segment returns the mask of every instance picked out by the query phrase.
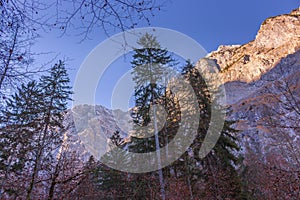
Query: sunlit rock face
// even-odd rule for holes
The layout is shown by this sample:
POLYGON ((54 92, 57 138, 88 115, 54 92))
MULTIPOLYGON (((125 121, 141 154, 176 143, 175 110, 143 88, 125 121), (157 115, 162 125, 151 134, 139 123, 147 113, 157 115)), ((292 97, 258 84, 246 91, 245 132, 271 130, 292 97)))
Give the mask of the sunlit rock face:
POLYGON ((220 46, 217 50, 209 54, 206 59, 211 59, 221 68, 220 77, 225 85, 226 91, 226 101, 231 114, 226 117, 237 121, 235 128, 241 131, 238 135, 243 148, 250 148, 254 151, 262 153, 267 155, 272 153, 274 154, 281 149, 279 154, 285 158, 289 158, 293 157, 286 148, 290 142, 293 147, 293 151, 300 152, 300 111, 299 113, 300 103, 300 7, 291 12, 292 13, 269 18, 263 22, 254 40, 244 45, 220 46))
POLYGON ((300 14, 299 13, 299 9, 297 9, 288 14, 275 17, 272 17, 264 21, 256 37, 255 42, 256 46, 259 48, 265 48, 269 49, 274 48, 279 48, 284 45, 286 45, 290 47, 290 51, 292 52, 294 47, 298 47, 299 41, 295 40, 295 38, 300 36, 300 32, 299 25, 300 25, 299 18, 300 14))
POLYGON ((300 42, 300 19, 299 8, 288 14, 269 18, 263 22, 256 36, 255 40, 243 45, 224 46, 220 46, 218 50, 208 55, 208 58, 216 59, 218 64, 221 68, 222 72, 222 76, 225 82, 234 81, 240 81, 249 83, 258 80, 264 74, 274 67, 283 58, 290 54, 294 53, 299 50, 300 42))
POLYGON ((77 105, 67 112, 66 118, 66 122, 69 126, 68 135, 68 140, 70 144, 71 149, 77 152, 81 160, 87 161, 91 155, 98 159, 107 151, 108 147, 108 140, 117 129, 117 125, 111 110, 99 105, 96 106, 92 105, 77 105))

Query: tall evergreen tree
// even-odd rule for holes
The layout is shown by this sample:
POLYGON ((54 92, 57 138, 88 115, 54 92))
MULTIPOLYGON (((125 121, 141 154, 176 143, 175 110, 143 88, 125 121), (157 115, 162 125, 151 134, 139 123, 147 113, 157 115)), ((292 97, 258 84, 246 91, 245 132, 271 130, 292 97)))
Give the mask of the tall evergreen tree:
MULTIPOLYGON (((42 92, 41 96, 43 100, 42 104, 39 107, 42 120, 41 126, 41 130, 38 134, 37 145, 34 152, 33 172, 32 173, 30 182, 29 187, 27 191, 27 199, 31 199, 31 193, 32 191, 39 172, 42 168, 42 163, 51 163, 54 151, 58 149, 62 142, 62 137, 64 132, 66 131, 63 123, 63 119, 65 112, 67 108, 67 104, 70 99, 70 95, 72 94, 70 86, 68 86, 69 80, 67 72, 65 68, 65 64, 61 61, 60 61, 52 67, 49 75, 45 75, 40 78, 39 86, 42 92)), ((45 166, 44 169, 48 167, 51 169, 52 166, 45 166)))
POLYGON ((131 195, 129 192, 130 187, 130 183, 127 181, 129 176, 128 173, 116 170, 117 167, 121 165, 123 166, 130 163, 129 157, 127 151, 123 151, 125 147, 125 144, 118 130, 116 130, 110 138, 109 141, 109 151, 104 154, 101 158, 101 161, 105 161, 104 164, 99 162, 93 171, 92 170, 93 176, 93 181, 99 190, 105 194, 101 199, 128 199, 131 195))
POLYGON ((63 134, 66 128, 63 123, 64 112, 67 110, 67 103, 70 98, 71 91, 68 85, 69 81, 67 73, 63 62, 59 60, 59 63, 54 65, 51 69, 50 73, 41 77, 38 82, 30 82, 18 89, 17 93, 10 98, 7 102, 7 106, 6 110, 1 112, 1 137, 2 135, 1 145, 6 141, 11 141, 7 148, 15 149, 15 155, 10 152, 6 160, 1 160, 9 166, 5 169, 11 168, 12 164, 20 163, 25 167, 21 170, 26 174, 23 175, 29 176, 22 185, 26 188, 21 195, 26 194, 26 199, 32 199, 34 188, 38 182, 44 182, 39 179, 40 174, 47 174, 51 173, 56 161, 55 156, 61 144, 63 134))
MULTIPOLYGON (((167 78, 167 73, 170 66, 174 65, 175 62, 168 50, 162 49, 155 36, 154 36, 147 33, 141 37, 137 43, 142 47, 139 49, 134 49, 133 61, 131 62, 133 69, 133 81, 135 81, 136 85, 134 96, 135 98, 135 112, 133 112, 133 119, 136 124, 144 127, 150 124, 154 127, 151 127, 154 132, 154 137, 142 138, 144 139, 133 138, 133 143, 138 147, 138 151, 148 152, 156 150, 157 156, 157 160, 159 171, 159 176, 162 198, 165 199, 165 194, 163 176, 161 166, 161 156, 158 150, 161 146, 159 139, 159 132, 157 123, 158 117, 156 114, 156 104, 159 104, 158 99, 165 94, 166 87, 165 83, 167 78), (153 112, 153 119, 151 119, 150 112, 153 112)), ((136 131, 142 137, 146 137, 146 133, 140 130, 145 130, 144 128, 136 131)), ((148 132, 147 128, 146 132, 148 132)))
MULTIPOLYGON (((234 199, 237 199, 240 192, 240 184, 237 173, 235 170, 235 164, 237 163, 238 159, 234 153, 240 149, 236 141, 235 134, 237 131, 231 127, 234 122, 225 120, 224 126, 220 134, 220 136, 215 146, 207 156, 203 160, 199 156, 199 152, 207 132, 210 125, 212 104, 212 94, 204 79, 198 70, 197 71, 189 61, 186 65, 182 70, 182 75, 188 80, 194 91, 197 97, 200 113, 198 133, 194 141, 191 146, 191 151, 192 157, 196 162, 193 164, 199 163, 201 166, 201 171, 197 170, 190 171, 197 177, 205 177, 208 184, 207 184, 212 196, 210 196, 211 198, 230 197, 234 199), (230 187, 226 186, 230 185, 230 187)), ((187 153, 185 158, 186 162, 191 159, 187 153)), ((199 169, 199 167, 194 167, 194 169, 199 169)))
POLYGON ((42 104, 41 91, 36 82, 32 81, 27 84, 23 84, 18 88, 16 93, 12 97, 6 101, 6 109, 1 111, 1 118, 0 141, 1 149, 0 155, 1 171, 3 172, 4 176, 1 182, 1 187, 0 196, 7 191, 16 195, 22 193, 24 188, 20 188, 8 187, 9 183, 7 183, 8 175, 10 175, 10 179, 14 179, 17 175, 15 174, 21 174, 25 167, 26 163, 30 162, 30 153, 35 145, 35 135, 37 130, 40 131, 40 125, 41 121, 40 116, 40 111, 37 106, 42 104))

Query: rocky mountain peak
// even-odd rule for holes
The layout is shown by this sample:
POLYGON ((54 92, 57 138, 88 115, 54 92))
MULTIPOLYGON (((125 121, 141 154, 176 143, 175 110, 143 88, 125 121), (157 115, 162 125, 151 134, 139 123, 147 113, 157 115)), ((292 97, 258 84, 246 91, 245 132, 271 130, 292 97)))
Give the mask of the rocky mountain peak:
POLYGON ((222 76, 224 82, 239 81, 249 83, 260 79, 260 77, 271 69, 283 58, 290 54, 294 53, 300 49, 300 8, 299 8, 292 11, 291 13, 268 18, 262 24, 254 40, 244 45, 220 46, 217 50, 208 55, 207 58, 214 59, 221 68, 222 76))
POLYGON ((300 7, 298 8, 293 10, 290 14, 293 15, 298 15, 299 17, 300 13, 300 7))
POLYGON ((263 22, 257 35, 255 40, 256 44, 257 47, 268 48, 278 48, 283 45, 285 45, 288 43, 293 43, 293 41, 297 37, 299 41, 300 33, 300 13, 299 8, 289 13, 291 14, 286 14, 274 17, 269 18, 263 22))

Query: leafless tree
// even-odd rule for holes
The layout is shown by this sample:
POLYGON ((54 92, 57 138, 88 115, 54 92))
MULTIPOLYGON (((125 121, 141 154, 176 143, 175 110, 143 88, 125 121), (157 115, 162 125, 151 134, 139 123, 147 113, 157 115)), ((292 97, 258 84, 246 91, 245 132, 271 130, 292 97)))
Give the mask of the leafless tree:
POLYGON ((269 114, 264 120, 264 124, 268 129, 270 133, 268 137, 271 141, 269 147, 274 150, 279 152, 289 164, 289 170, 294 171, 299 171, 300 163, 300 123, 299 125, 300 117, 300 79, 299 81, 300 72, 295 69, 300 66, 295 62, 291 62, 293 63, 288 66, 280 64, 277 66, 279 74, 283 76, 277 80, 273 81, 268 89, 270 93, 269 98, 269 102, 267 106, 269 114))
MULTIPOLYGON (((262 192, 255 194, 263 197, 265 194, 265 198, 272 199, 274 195, 281 198, 298 199, 300 195, 299 191, 300 163, 300 113, 300 89, 299 52, 287 57, 282 59, 280 63, 267 76, 269 81, 265 87, 265 93, 260 101, 262 104, 261 108, 262 118, 258 121, 257 125, 261 127, 265 127, 264 131, 265 141, 262 149, 254 154, 255 159, 246 157, 248 170, 250 175, 247 181, 254 188, 252 192, 258 190, 262 192), (251 174, 250 170, 261 171, 258 177, 264 177, 256 180, 252 179, 253 173, 251 174)), ((248 151, 248 156, 251 156, 248 151)))
POLYGON ((154 16, 155 11, 159 10, 165 2, 153 0, 71 0, 51 0, 46 2, 39 0, 0 0, 0 13, 1 17, 0 24, 0 102, 5 94, 14 87, 30 78, 38 72, 44 71, 44 67, 33 68, 34 65, 33 60, 35 56, 31 50, 33 44, 40 33, 53 29, 57 29, 61 30, 62 35, 72 33, 78 35, 82 40, 87 39, 93 30, 100 29, 109 35, 115 31, 123 31, 135 27, 140 23, 150 23, 150 17, 154 16))
POLYGON ((31 54, 29 53, 30 49, 30 38, 27 37, 27 30, 23 27, 21 19, 13 12, 10 13, 0 7, 1 14, 0 29, 0 92, 3 96, 3 90, 11 87, 11 86, 15 86, 17 82, 21 81, 24 77, 29 76, 28 69, 29 65, 32 61, 31 54))
POLYGON ((82 39, 86 39, 93 30, 99 28, 109 35, 114 31, 124 31, 124 30, 136 27, 139 23, 145 23, 150 24, 150 18, 154 16, 155 11, 159 11, 166 2, 164 1, 148 0, 74 0, 51 0, 46 3, 40 0, 31 0, 27 1, 13 0, 8 1, 2 0, 0 4, 3 6, 8 5, 13 9, 17 11, 22 18, 32 23, 37 27, 46 30, 57 28, 63 31, 61 33, 76 33, 82 37, 82 39))

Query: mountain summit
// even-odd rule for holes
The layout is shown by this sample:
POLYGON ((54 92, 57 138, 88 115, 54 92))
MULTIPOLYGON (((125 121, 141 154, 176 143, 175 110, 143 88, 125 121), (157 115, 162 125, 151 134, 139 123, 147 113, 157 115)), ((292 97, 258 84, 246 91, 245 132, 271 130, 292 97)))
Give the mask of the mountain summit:
POLYGON ((221 71, 224 82, 236 81, 240 81, 249 83, 257 80, 264 74, 274 67, 283 58, 290 54, 292 54, 299 50, 300 42, 300 8, 293 11, 289 14, 280 15, 266 19, 262 24, 256 36, 255 40, 243 45, 224 46, 220 46, 217 51, 211 53, 207 57, 216 60, 218 65, 221 67, 221 71))

